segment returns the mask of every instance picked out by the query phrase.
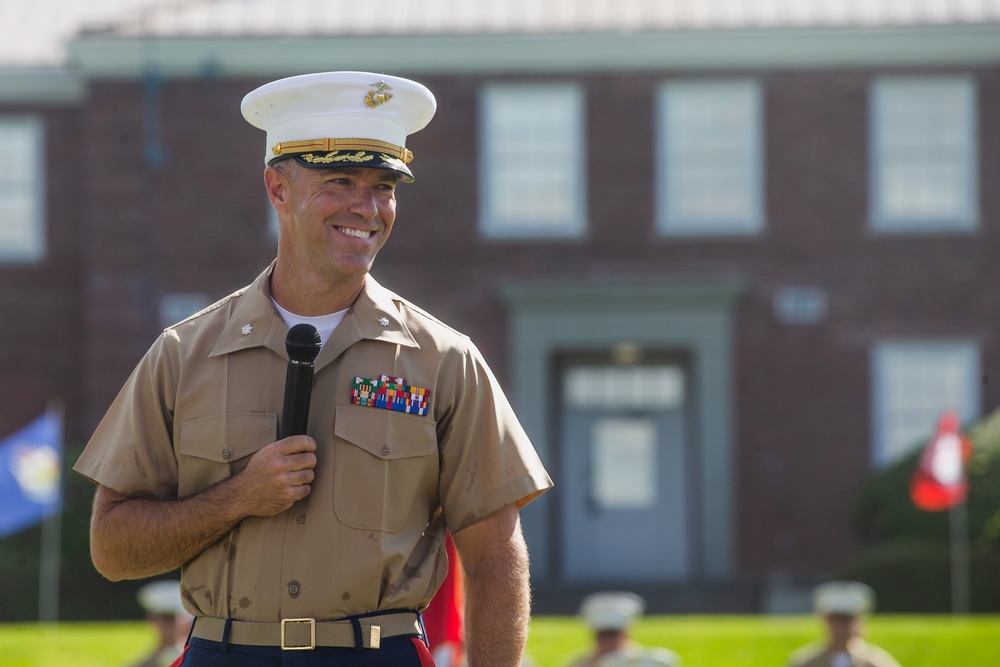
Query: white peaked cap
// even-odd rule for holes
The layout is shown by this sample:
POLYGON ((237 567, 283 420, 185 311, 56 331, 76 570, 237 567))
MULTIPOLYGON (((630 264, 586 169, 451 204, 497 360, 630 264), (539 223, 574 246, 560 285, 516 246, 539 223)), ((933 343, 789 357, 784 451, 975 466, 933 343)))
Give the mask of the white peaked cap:
POLYGON ((137 593, 138 602, 148 614, 161 614, 170 615, 175 614, 183 610, 180 589, 180 582, 176 580, 157 580, 142 586, 137 593))
POLYGON ((636 617, 641 615, 645 608, 645 601, 638 595, 628 592, 610 591, 590 594, 583 599, 580 609, 580 613, 588 624, 595 630, 621 630, 630 626, 636 617))
POLYGON ((856 616, 869 613, 874 609, 875 601, 874 591, 864 583, 853 581, 830 581, 816 587, 812 593, 812 599, 814 610, 819 614, 838 614, 852 616, 856 616))
POLYGON ((405 147, 407 136, 425 127, 436 112, 436 101, 429 89, 417 82, 403 78, 368 72, 343 71, 308 74, 281 79, 264 85, 246 94, 241 105, 242 114, 248 122, 267 133, 264 161, 267 165, 279 158, 292 156, 305 167, 349 166, 385 168, 397 171, 409 181, 413 176, 406 164, 413 156, 405 147))

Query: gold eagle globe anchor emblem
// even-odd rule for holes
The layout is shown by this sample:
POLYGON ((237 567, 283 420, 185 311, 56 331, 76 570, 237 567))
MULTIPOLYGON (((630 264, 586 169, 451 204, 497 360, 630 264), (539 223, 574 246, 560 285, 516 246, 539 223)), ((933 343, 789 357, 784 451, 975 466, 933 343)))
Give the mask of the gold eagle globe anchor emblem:
POLYGON ((373 109, 391 99, 393 95, 387 91, 391 90, 389 85, 383 81, 370 84, 374 90, 368 92, 365 98, 365 105, 369 108, 373 109))

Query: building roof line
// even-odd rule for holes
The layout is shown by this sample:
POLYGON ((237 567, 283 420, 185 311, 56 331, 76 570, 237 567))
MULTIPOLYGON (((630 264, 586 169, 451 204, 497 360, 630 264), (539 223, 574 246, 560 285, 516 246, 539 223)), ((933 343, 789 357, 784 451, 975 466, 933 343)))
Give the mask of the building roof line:
POLYGON ((132 78, 152 70, 169 77, 228 77, 267 76, 330 69, 354 69, 442 74, 678 70, 749 70, 753 69, 1000 64, 1000 24, 895 28, 869 28, 747 29, 580 33, 565 35, 522 33, 517 34, 362 36, 152 38, 82 35, 69 44, 71 66, 84 78, 132 78))

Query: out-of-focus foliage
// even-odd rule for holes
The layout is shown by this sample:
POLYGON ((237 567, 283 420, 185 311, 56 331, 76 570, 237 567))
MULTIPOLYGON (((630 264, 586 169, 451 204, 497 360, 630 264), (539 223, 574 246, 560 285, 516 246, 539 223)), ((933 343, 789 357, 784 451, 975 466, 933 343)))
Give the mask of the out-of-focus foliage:
MULTIPOLYGON (((101 620, 142 618, 142 611, 135 598, 137 590, 146 581, 109 582, 96 571, 91 562, 89 550, 89 526, 90 512, 95 486, 69 468, 83 450, 80 444, 67 443, 63 471, 64 508, 61 519, 61 539, 59 620, 101 620)), ((38 620, 38 607, 41 540, 41 527, 37 525, 0 540, 0 623, 38 620)))
MULTIPOLYGON (((927 512, 917 509, 910 500, 909 485, 923 446, 912 454, 872 476, 861 490, 854 511, 855 528, 866 547, 860 555, 841 569, 837 575, 865 581, 878 592, 880 609, 887 611, 918 612, 946 611, 950 609, 952 560, 951 549, 952 518, 949 512, 927 512)), ((970 606, 972 611, 1000 611, 1000 411, 996 411, 965 430, 974 447, 968 466, 969 496, 965 507, 969 548, 970 606)))
MULTIPOLYGON (((950 521, 948 512, 924 512, 915 507, 909 498, 909 483, 923 447, 919 447, 915 452, 874 475, 861 491, 855 509, 855 523, 860 537, 868 543, 903 540, 948 543, 950 536, 950 521)), ((968 466, 970 492, 966 506, 971 541, 980 546, 992 545, 1000 551, 1000 411, 996 411, 966 431, 973 445, 973 453, 968 466)))

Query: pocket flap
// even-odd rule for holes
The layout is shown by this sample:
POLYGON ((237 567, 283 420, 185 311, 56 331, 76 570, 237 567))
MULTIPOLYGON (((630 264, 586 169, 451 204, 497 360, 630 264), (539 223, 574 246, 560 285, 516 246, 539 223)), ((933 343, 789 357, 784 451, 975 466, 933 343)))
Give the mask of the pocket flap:
POLYGON ((398 459, 435 454, 437 450, 437 442, 435 422, 426 417, 397 413, 379 408, 341 405, 337 407, 335 421, 335 433, 337 437, 358 446, 374 456, 386 460, 398 459))
POLYGON ((237 413, 214 415, 183 422, 181 426, 179 447, 181 454, 201 458, 220 463, 228 463, 252 454, 276 439, 277 429, 277 415, 273 413, 237 413))

